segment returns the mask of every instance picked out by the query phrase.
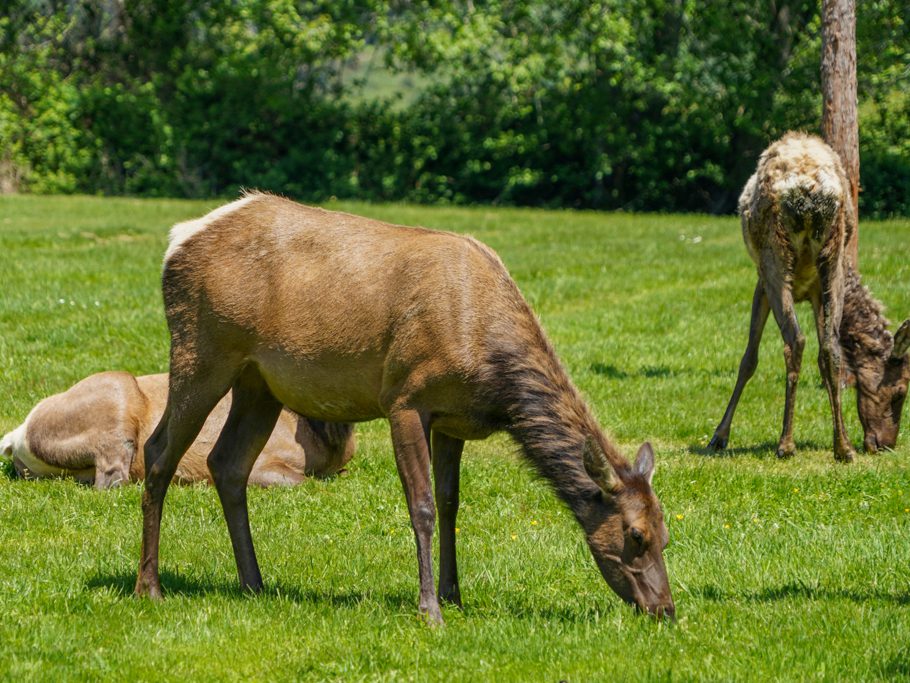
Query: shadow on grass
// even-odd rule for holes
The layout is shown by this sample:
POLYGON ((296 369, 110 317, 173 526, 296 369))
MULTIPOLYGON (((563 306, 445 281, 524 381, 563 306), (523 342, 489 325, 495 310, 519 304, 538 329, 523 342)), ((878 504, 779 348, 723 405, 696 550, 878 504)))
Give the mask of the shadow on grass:
POLYGON ((625 380, 633 377, 656 378, 666 378, 680 375, 680 371, 664 366, 645 366, 632 371, 626 371, 614 365, 595 362, 588 367, 595 374, 617 380, 625 380))
POLYGON ((649 379, 677 377, 684 375, 694 375, 712 377, 726 377, 730 373, 725 370, 709 370, 675 369, 665 366, 648 365, 633 369, 624 369, 615 365, 601 362, 593 362, 588 365, 588 370, 594 374, 614 380, 625 380, 633 378, 645 378, 649 379))
POLYGON ((4 460, 0 460, 0 477, 10 480, 17 480, 19 476, 14 467, 12 460, 2 459, 4 460))
POLYGON ((858 603, 874 601, 890 602, 899 605, 910 605, 910 592, 898 593, 890 593, 877 590, 860 591, 838 588, 830 588, 810 585, 800 581, 794 581, 775 587, 768 587, 753 592, 725 591, 715 585, 710 584, 695 590, 693 594, 711 601, 720 602, 740 600, 757 603, 771 603, 784 600, 795 599, 820 600, 847 600, 858 603))
MULTIPOLYGON (((417 610, 417 594, 407 594, 379 590, 366 592, 358 591, 329 591, 308 589, 272 582, 267 584, 259 595, 242 591, 236 582, 196 576, 189 576, 164 570, 160 574, 164 597, 176 597, 201 598, 209 596, 219 596, 237 599, 277 598, 299 604, 326 604, 336 607, 353 607, 366 602, 379 604, 393 611, 417 610)), ((132 597, 137 575, 131 573, 97 574, 86 581, 86 588, 90 590, 107 589, 124 598, 132 597)))
MULTIPOLYGON (((746 456, 758 459, 777 459, 776 452, 779 443, 775 441, 740 447, 727 447, 721 450, 717 451, 708 448, 707 443, 690 443, 687 447, 687 451, 691 454, 720 459, 746 456)), ((799 457, 800 451, 823 451, 830 448, 830 445, 824 445, 814 442, 803 441, 796 444, 796 453, 793 457, 799 457)))
MULTIPOLYGON (((418 597, 416 591, 390 591, 379 588, 369 591, 321 590, 270 582, 259 595, 242 592, 237 583, 203 576, 191 576, 164 570, 160 572, 164 598, 179 597, 204 599, 214 596, 237 600, 280 599, 303 605, 309 604, 337 608, 354 608, 363 604, 375 605, 391 613, 418 614, 418 597)), ((571 624, 592 623, 592 611, 609 611, 610 607, 532 604, 520 599, 497 602, 495 606, 483 605, 472 606, 468 600, 463 612, 467 616, 480 613, 523 620, 532 619, 571 624)), ((109 590, 122 599, 132 599, 136 577, 133 572, 95 574, 85 584, 87 590, 109 590)))
POLYGON ((910 677, 910 648, 906 648, 902 650, 884 666, 883 673, 889 676, 900 677, 910 677))

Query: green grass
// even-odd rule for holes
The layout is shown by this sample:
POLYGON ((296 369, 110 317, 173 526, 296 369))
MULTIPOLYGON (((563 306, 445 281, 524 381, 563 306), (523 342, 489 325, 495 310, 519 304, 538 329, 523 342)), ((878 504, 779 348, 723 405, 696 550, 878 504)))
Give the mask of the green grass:
MULTIPOLYGON (((139 487, 100 493, 67 481, 23 482, 0 476, 0 674, 9 680, 572 680, 910 680, 910 436, 902 435, 897 450, 840 466, 832 458, 829 407, 814 362, 816 347, 808 309, 800 312, 808 340, 796 414, 797 457, 779 462, 773 455, 783 409, 783 363, 779 335, 771 322, 765 335, 758 372, 743 397, 726 457, 707 457, 703 450, 725 406, 745 342, 754 277, 734 218, 638 215, 342 204, 340 208, 389 220, 469 232, 496 248, 539 315, 565 364, 607 429, 629 454, 647 438, 658 450, 654 485, 667 514, 672 541, 665 555, 680 619, 672 626, 638 616, 611 593, 598 574, 575 523, 544 485, 532 477, 504 436, 467 445, 458 542, 465 612, 445 607, 446 629, 430 630, 416 619, 417 572, 414 546, 385 423, 359 426, 359 450, 348 475, 287 490, 251 491, 251 519, 266 583, 266 594, 253 598, 239 594, 230 546, 214 490, 204 487, 173 487, 166 502, 161 555, 166 601, 156 603, 131 597, 140 536, 139 487)), ((0 197, 0 433, 16 426, 36 401, 94 371, 117 368, 143 373, 166 370, 167 343, 157 282, 169 224, 209 210, 215 203, 84 198, 0 197)), ((860 255, 867 282, 898 318, 910 314, 910 221, 863 224, 860 255)), ((856 446, 862 438, 851 397, 845 404, 849 430, 856 446)))

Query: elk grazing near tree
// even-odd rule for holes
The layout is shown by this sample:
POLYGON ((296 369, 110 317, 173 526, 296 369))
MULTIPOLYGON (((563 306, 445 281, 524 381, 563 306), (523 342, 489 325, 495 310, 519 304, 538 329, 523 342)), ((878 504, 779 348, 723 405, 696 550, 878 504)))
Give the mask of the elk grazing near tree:
POLYGON ((464 443, 504 429, 514 437, 531 463, 575 514, 604 579, 623 599, 652 614, 673 616, 674 609, 662 553, 668 537, 660 505, 650 485, 655 461, 649 444, 642 446, 633 465, 606 438, 558 360, 539 323, 495 252, 471 238, 424 229, 404 227, 306 206, 256 192, 173 230, 163 269, 163 296, 171 336, 170 393, 164 416, 145 447, 146 483, 142 501, 144 527, 136 593, 161 597, 158 560, 161 511, 167 487, 183 453, 214 405, 230 389, 234 398, 230 415, 209 459, 231 537, 242 588, 258 592, 263 586, 249 527, 245 484, 249 471, 283 404, 313 419, 347 422, 386 418, 390 424, 395 457, 416 539, 419 576, 419 609, 429 623, 442 623, 439 598, 461 605, 454 548, 460 461, 464 443), (434 592, 431 550, 436 511, 430 481, 431 462, 440 524, 440 576, 438 597, 434 592))
MULTIPOLYGON (((71 477, 102 490, 145 477, 143 458, 136 456, 162 415, 166 404, 168 388, 167 374, 135 377, 127 372, 102 372, 85 378, 66 391, 49 397, 38 403, 21 425, 0 440, 0 455, 11 457, 18 474, 26 478, 71 477)), ((298 484, 308 475, 326 476, 338 471, 353 455, 355 444, 352 424, 329 424, 312 421, 283 409, 265 447, 253 467, 248 483, 262 486, 298 484)), ((182 483, 210 481, 206 458, 228 415, 231 399, 225 398, 216 405, 175 472, 175 479, 182 483)))
POLYGON ((754 294, 748 344, 740 364, 738 377, 730 402, 708 448, 715 450, 727 447, 733 415, 743 389, 757 367, 760 338, 770 310, 782 331, 787 376, 783 429, 776 455, 786 458, 795 452, 792 430, 794 401, 805 340, 797 321, 794 304, 806 300, 812 302, 820 348, 818 362, 833 414, 835 459, 851 462, 855 454, 845 431, 841 408, 841 379, 851 374, 855 378, 858 412, 864 431, 864 446, 868 452, 895 446, 910 375, 910 320, 903 322, 893 339, 880 305, 862 284, 859 275, 846 257, 845 247, 857 225, 849 184, 838 156, 820 138, 792 131, 767 148, 760 157, 756 173, 749 179, 738 203, 745 245, 759 272, 754 294))

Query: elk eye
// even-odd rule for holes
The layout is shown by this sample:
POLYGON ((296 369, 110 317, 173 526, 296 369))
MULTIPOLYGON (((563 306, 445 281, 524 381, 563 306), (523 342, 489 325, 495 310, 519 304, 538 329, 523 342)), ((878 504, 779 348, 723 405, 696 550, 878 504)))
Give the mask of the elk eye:
POLYGON ((641 545, 643 544, 644 538, 642 531, 638 528, 632 527, 630 530, 630 536, 637 544, 641 545))

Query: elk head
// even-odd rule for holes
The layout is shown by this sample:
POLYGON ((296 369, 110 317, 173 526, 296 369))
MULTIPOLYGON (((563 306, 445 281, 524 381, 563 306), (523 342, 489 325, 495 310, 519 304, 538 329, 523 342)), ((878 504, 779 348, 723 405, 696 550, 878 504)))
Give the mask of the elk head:
POLYGON ((602 491, 594 500, 582 522, 590 549, 606 582, 623 600, 654 616, 674 618, 675 611, 662 552, 668 543, 668 534, 660 504, 651 487, 655 456, 648 442, 640 448, 631 471, 620 476, 596 444, 590 440, 585 445, 584 462, 586 471, 602 491))
POLYGON ((875 452, 880 448, 893 448, 896 442, 899 430, 902 411, 910 381, 910 357, 907 352, 910 345, 910 320, 904 320, 894 337, 891 352, 884 362, 881 372, 867 372, 860 370, 857 374, 857 402, 859 418, 864 430, 864 447, 867 452, 875 452))

